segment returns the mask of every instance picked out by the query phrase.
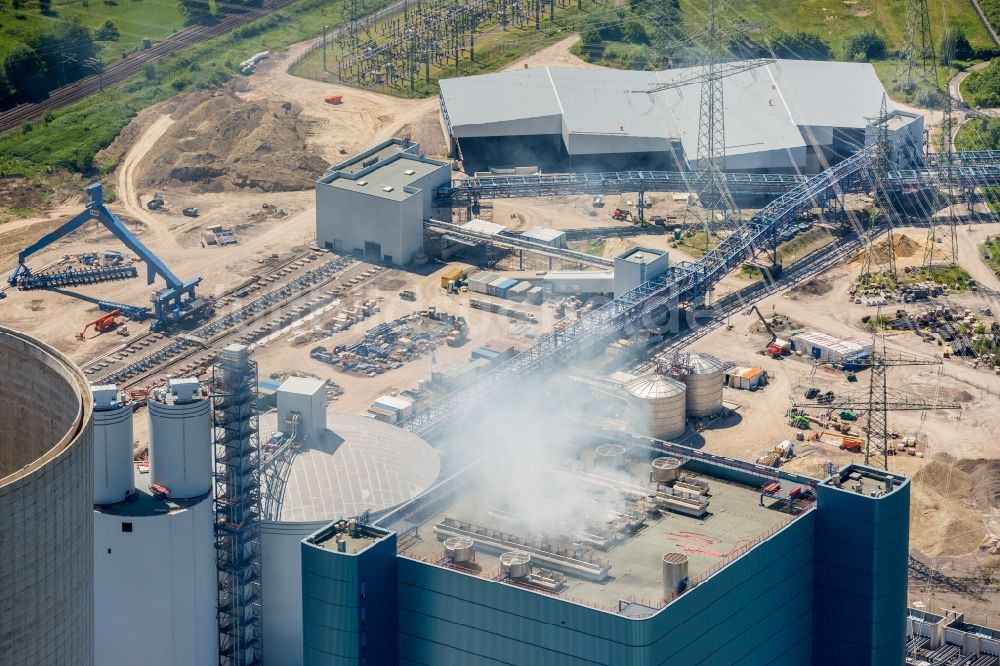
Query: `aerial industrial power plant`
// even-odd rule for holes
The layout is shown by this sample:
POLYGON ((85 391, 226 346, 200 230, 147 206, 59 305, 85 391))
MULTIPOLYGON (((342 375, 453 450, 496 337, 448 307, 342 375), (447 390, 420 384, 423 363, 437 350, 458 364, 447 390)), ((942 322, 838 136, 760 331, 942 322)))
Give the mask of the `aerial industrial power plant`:
POLYGON ((277 0, 267 3, 42 0, 5 6, 0 46, 0 512, 0 666, 787 666, 1000 666, 1000 61, 1000 1, 853 0, 828 7, 796 2, 543 0, 277 0))

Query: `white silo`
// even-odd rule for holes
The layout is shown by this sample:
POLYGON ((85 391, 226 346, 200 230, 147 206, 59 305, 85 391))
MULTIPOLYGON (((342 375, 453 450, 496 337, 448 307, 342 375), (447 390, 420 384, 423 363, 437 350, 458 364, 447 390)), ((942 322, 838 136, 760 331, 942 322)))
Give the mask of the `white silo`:
POLYGON ((188 498, 203 495, 211 489, 212 469, 212 456, 210 414, 210 402, 201 396, 197 378, 169 379, 166 388, 151 390, 148 401, 150 465, 151 483, 165 488, 171 498, 188 498))
POLYGON ((686 426, 685 417, 686 391, 684 383, 659 375, 645 375, 632 380, 626 384, 627 399, 626 406, 626 420, 630 431, 636 434, 661 439, 674 439, 684 434, 686 426))
MULTIPOLYGON (((440 459, 436 451, 416 434, 374 419, 340 414, 327 410, 326 415, 327 430, 312 436, 301 445, 285 447, 276 459, 264 460, 262 473, 261 578, 263 645, 263 663, 297 666, 303 663, 303 596, 301 568, 301 540, 334 520, 355 518, 368 510, 373 520, 420 494, 435 482, 440 472, 440 459)), ((283 430, 276 411, 260 415, 260 430, 263 442, 267 433, 283 430)))
POLYGON ((151 458, 159 447, 160 484, 171 492, 165 496, 154 482, 153 474, 146 465, 130 465, 135 491, 126 501, 94 507, 94 575, 95 661, 99 664, 134 664, 139 654, 145 666, 182 666, 218 663, 217 585, 211 489, 210 423, 206 417, 208 400, 187 400, 195 395, 186 389, 176 391, 166 390, 149 395, 151 458), (209 456, 190 454, 180 465, 170 455, 200 441, 209 456), (204 487, 199 495, 188 495, 193 487, 204 487))
POLYGON ((725 364, 714 356, 702 353, 686 353, 677 355, 671 364, 670 371, 675 378, 684 382, 687 388, 687 414, 696 417, 708 417, 719 413, 723 407, 723 390, 725 382, 725 364))
POLYGON ((94 403, 94 505, 112 504, 123 501, 134 489, 133 437, 133 405, 126 395, 114 385, 91 386, 94 403))

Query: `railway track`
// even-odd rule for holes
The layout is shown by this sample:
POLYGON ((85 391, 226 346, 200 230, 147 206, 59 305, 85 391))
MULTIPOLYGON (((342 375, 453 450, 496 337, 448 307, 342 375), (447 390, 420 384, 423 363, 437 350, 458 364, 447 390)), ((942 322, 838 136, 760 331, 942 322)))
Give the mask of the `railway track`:
POLYGON ((153 45, 150 49, 142 50, 110 64, 99 74, 94 74, 63 86, 51 92, 47 98, 38 102, 21 104, 0 114, 0 131, 6 131, 39 117, 47 111, 53 111, 85 98, 106 86, 121 82, 139 71, 145 63, 155 61, 174 54, 178 50, 208 39, 224 35, 239 26, 266 16, 291 4, 297 0, 272 0, 266 8, 241 7, 230 5, 227 13, 215 23, 208 25, 197 25, 186 28, 153 45))
MULTIPOLYGON (((207 321, 193 331, 166 336, 156 333, 144 335, 86 365, 83 370, 92 384, 116 384, 125 389, 148 384, 167 371, 175 370, 183 374, 210 363, 218 349, 236 342, 245 344, 282 329, 306 315, 330 303, 340 295, 339 287, 354 287, 377 274, 381 269, 342 258, 332 258, 298 275, 293 274, 291 267, 302 268, 311 260, 304 254, 260 280, 274 279, 274 288, 248 301, 234 310, 228 309, 207 321)), ((234 299, 237 287, 219 300, 229 305, 234 299)))

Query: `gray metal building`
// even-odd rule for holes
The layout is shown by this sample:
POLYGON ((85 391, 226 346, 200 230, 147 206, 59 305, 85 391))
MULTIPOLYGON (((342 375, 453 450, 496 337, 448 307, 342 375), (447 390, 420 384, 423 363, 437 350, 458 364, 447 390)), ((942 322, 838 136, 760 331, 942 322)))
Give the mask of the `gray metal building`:
POLYGON ((93 516, 93 445, 91 392, 81 371, 57 350, 29 336, 0 327, 0 457, 0 662, 7 666, 87 666, 94 663, 93 516))
MULTIPOLYGON (((440 117, 453 155, 458 142, 468 170, 510 165, 538 165, 547 171, 598 171, 695 168, 699 117, 699 83, 690 83, 649 95, 646 91, 663 83, 689 81, 698 75, 698 67, 649 72, 547 67, 441 80, 440 117)), ((864 145, 866 124, 879 113, 884 90, 871 64, 779 59, 769 65, 724 78, 727 170, 819 172, 826 161, 837 162, 864 145)), ((922 117, 895 111, 890 102, 889 109, 901 119, 893 131, 916 124, 922 130, 922 117)), ((919 150, 923 131, 906 132, 919 150)))
POLYGON ((450 163, 433 160, 419 156, 419 145, 397 139, 391 139, 329 169, 316 184, 316 238, 319 245, 334 251, 354 254, 368 260, 405 266, 423 251, 423 220, 432 217, 433 189, 450 181, 450 163))

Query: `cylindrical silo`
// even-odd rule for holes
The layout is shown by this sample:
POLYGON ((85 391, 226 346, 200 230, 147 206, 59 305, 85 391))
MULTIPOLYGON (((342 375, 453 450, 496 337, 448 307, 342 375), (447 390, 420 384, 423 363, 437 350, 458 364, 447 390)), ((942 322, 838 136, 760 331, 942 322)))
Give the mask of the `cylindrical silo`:
POLYGON ((150 466, 151 483, 164 488, 171 498, 192 498, 206 494, 211 490, 212 462, 210 408, 209 401, 200 395, 197 379, 192 378, 168 380, 167 388, 152 391, 148 399, 150 466))
POLYGON ((681 553, 665 553, 662 558, 663 598, 668 601, 672 599, 686 588, 688 580, 688 556, 681 553))
POLYGON ((54 348, 27 335, 0 327, 0 532, 0 663, 39 666, 89 666, 94 664, 93 483, 92 395, 85 377, 73 363, 54 348))
POLYGON ((708 417, 719 413, 723 406, 723 389, 725 381, 725 365, 717 358, 709 354, 694 353, 682 355, 674 367, 677 378, 682 380, 687 388, 687 414, 696 417, 708 417))
POLYGON ((672 439, 681 436, 685 431, 685 384, 661 375, 646 375, 632 380, 626 385, 627 397, 626 419, 629 429, 636 434, 661 439, 672 439))
POLYGON ((94 504, 103 505, 123 501, 134 488, 133 439, 133 406, 124 393, 120 393, 115 385, 91 387, 94 403, 94 504))

